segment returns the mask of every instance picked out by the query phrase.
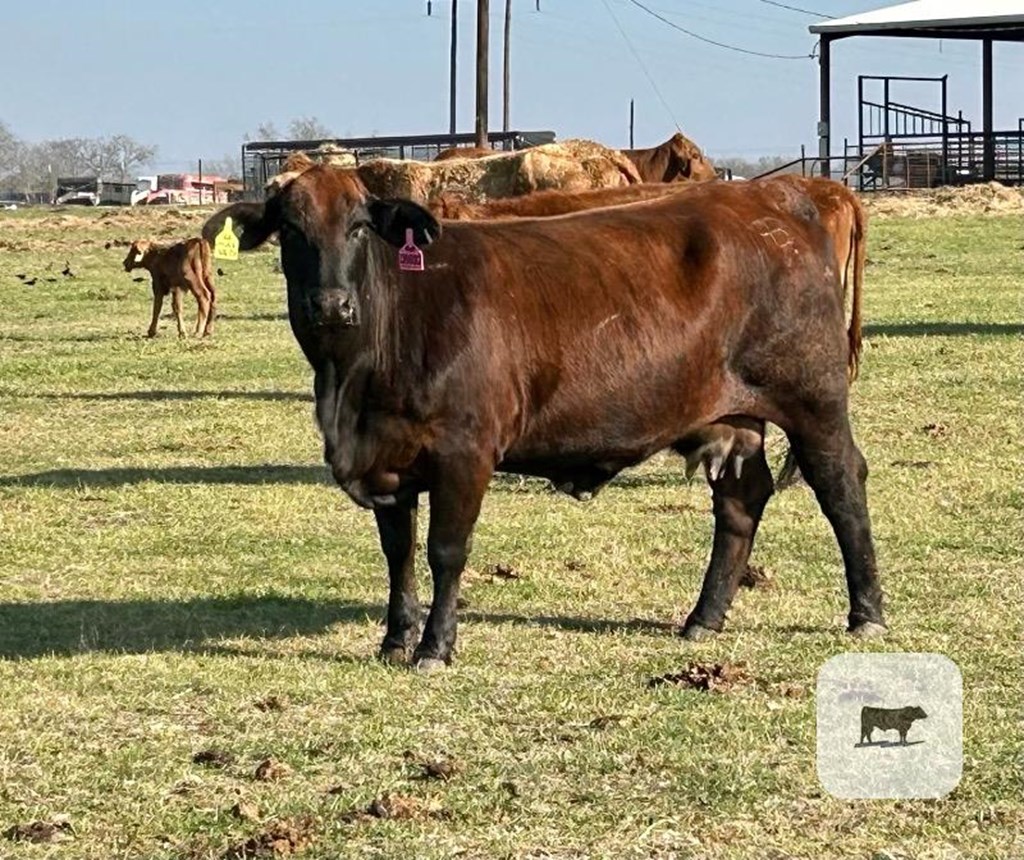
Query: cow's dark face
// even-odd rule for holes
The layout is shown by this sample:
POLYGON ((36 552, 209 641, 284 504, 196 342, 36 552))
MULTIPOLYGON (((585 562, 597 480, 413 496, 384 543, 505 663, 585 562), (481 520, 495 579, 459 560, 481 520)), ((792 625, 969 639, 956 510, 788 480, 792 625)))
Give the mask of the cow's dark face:
POLYGON ((276 231, 280 238, 282 268, 288 284, 289 314, 301 341, 300 331, 360 327, 366 314, 367 290, 377 288, 370 281, 369 245, 380 238, 396 248, 403 246, 407 229, 411 229, 418 245, 427 245, 440 234, 440 225, 427 210, 407 200, 379 200, 367 194, 355 171, 317 165, 295 176, 264 204, 246 203, 228 207, 208 222, 203 235, 212 234, 229 214, 243 227, 239 245, 244 251, 258 246, 276 231))
POLYGON ((910 714, 909 714, 912 719, 923 719, 927 718, 927 715, 923 709, 919 706, 915 706, 910 709, 910 714))

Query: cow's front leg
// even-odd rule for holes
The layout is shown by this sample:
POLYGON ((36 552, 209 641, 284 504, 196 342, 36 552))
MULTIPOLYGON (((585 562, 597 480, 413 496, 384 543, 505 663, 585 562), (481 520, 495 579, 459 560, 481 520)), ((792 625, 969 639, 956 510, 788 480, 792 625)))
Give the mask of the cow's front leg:
POLYGON ((156 337, 157 333, 160 314, 164 298, 164 293, 155 281, 152 288, 153 296, 152 318, 150 326, 147 333, 147 337, 152 338, 156 337))
POLYGON ((727 612, 735 596, 741 575, 746 567, 763 510, 774 490, 771 473, 761 447, 753 457, 743 460, 739 478, 735 474, 733 464, 727 462, 725 473, 717 479, 711 478, 715 527, 712 554, 697 604, 685 622, 681 635, 690 640, 706 639, 722 630, 727 612))
POLYGON ((481 507, 482 499, 493 470, 489 464, 471 464, 456 462, 439 464, 437 482, 430 492, 430 518, 427 547, 433 582, 433 601, 421 641, 415 651, 413 660, 417 669, 429 672, 451 662, 456 639, 457 617, 456 609, 461 575, 470 552, 472 532, 481 507))
POLYGON ((415 576, 415 559, 417 516, 417 500, 414 496, 409 504, 377 509, 375 515, 382 549, 387 560, 390 586, 386 633, 379 652, 380 659, 389 663, 406 664, 419 632, 421 610, 417 595, 415 576))

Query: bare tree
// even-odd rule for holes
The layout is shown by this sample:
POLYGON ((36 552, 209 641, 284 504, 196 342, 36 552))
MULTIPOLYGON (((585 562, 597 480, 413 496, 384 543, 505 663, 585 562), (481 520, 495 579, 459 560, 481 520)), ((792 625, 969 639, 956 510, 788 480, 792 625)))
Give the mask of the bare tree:
POLYGON ((0 177, 7 176, 16 170, 19 157, 20 142, 6 124, 0 121, 0 177))
POLYGON ((226 154, 220 159, 203 159, 203 165, 204 175, 219 176, 228 179, 239 179, 241 176, 241 158, 237 155, 226 154))
POLYGON ((289 140, 316 140, 334 137, 330 129, 314 116, 294 118, 289 124, 289 140))
MULTIPOLYGON (((716 168, 726 168, 731 169, 733 175, 751 178, 781 166, 793 160, 792 158, 784 156, 761 156, 754 161, 740 157, 716 157, 712 159, 716 168)), ((800 172, 799 165, 787 172, 800 172)))
POLYGON ((115 170, 123 183, 138 168, 151 163, 156 155, 157 147, 145 145, 126 135, 115 135, 106 142, 106 147, 113 160, 115 170))
POLYGON ((245 141, 269 141, 281 139, 281 135, 272 119, 259 124, 254 133, 247 133, 243 136, 245 141))

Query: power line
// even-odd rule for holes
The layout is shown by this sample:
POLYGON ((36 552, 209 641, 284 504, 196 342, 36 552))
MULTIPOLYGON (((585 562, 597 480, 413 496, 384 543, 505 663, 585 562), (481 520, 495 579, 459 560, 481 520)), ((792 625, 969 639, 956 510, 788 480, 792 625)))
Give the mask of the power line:
POLYGON ((801 60, 813 58, 813 54, 791 55, 784 55, 751 50, 720 42, 707 38, 680 26, 656 12, 637 0, 628 0, 633 4, 660 21, 677 30, 698 40, 715 46, 744 54, 768 58, 790 60, 801 60))
POLYGON ((760 0, 762 3, 800 13, 816 17, 834 20, 835 16, 804 9, 771 0, 760 0))
POLYGON ((643 72, 647 78, 652 88, 679 132, 683 133, 674 115, 672 110, 658 87, 639 54, 634 47, 614 13, 608 1, 609 0, 602 0, 608 12, 620 34, 643 72))

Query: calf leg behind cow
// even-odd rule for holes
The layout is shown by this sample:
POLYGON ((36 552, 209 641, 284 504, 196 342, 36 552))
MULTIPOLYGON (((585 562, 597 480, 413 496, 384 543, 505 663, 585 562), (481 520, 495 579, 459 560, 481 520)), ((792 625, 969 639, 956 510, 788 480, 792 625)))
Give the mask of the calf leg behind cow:
POLYGON ((791 431, 789 435, 799 466, 833 529, 843 557, 850 602, 848 630, 858 637, 876 636, 885 631, 882 609, 882 594, 878 576, 866 496, 867 464, 853 440, 848 419, 844 413, 837 426, 829 428, 817 425, 814 432, 802 435, 791 431))
POLYGON ((415 497, 410 505, 400 505, 374 510, 381 543, 388 565, 390 588, 386 633, 379 652, 380 659, 389 663, 406 664, 419 632, 421 610, 416 590, 415 567, 417 505, 415 497))
POLYGON ((691 641, 704 639, 722 630, 727 612, 735 596, 741 576, 747 565, 755 536, 765 507, 774 490, 771 473, 762 448, 742 463, 742 472, 738 478, 730 467, 717 479, 711 478, 715 527, 712 553, 697 603, 684 624, 682 635, 691 641))

